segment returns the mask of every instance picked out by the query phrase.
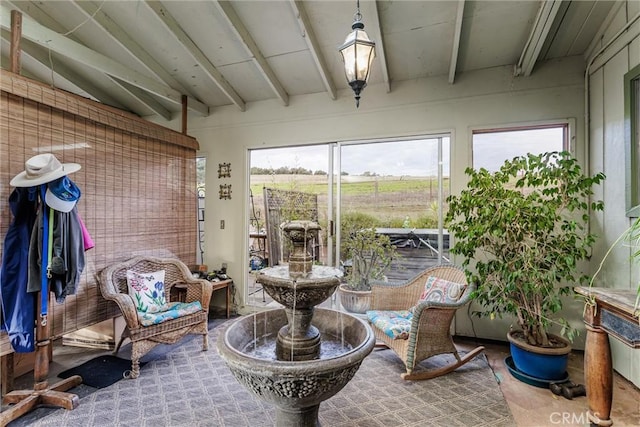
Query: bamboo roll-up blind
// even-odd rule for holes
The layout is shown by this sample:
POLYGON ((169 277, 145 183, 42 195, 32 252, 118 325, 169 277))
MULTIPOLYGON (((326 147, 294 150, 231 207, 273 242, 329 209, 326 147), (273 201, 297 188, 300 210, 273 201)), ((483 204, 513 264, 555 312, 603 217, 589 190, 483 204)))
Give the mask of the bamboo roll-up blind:
POLYGON ((198 142, 193 138, 167 129, 127 113, 42 84, 3 70, 0 76, 0 234, 3 241, 12 218, 8 205, 8 198, 13 189, 8 185, 12 177, 23 171, 27 159, 40 153, 51 152, 62 162, 81 163, 81 170, 69 176, 82 190, 78 210, 95 243, 95 247, 86 252, 86 266, 76 295, 67 297, 64 303, 58 304, 51 298, 49 318, 52 323, 52 336, 57 337, 117 315, 117 306, 102 299, 97 281, 97 274, 108 265, 141 254, 177 258, 188 264, 194 264, 196 259, 197 213, 195 159, 198 142))

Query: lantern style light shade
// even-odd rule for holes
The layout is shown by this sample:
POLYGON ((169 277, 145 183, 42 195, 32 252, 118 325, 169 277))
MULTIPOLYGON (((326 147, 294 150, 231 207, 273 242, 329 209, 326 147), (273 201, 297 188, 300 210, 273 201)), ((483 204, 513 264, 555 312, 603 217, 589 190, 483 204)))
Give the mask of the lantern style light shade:
POLYGON ((352 31, 346 38, 344 43, 339 49, 343 59, 345 70, 345 75, 348 83, 351 87, 355 94, 356 103, 356 107, 359 107, 360 93, 366 87, 369 76, 372 63, 375 56, 375 43, 370 40, 364 29, 364 24, 360 21, 361 16, 358 11, 352 27, 352 31))

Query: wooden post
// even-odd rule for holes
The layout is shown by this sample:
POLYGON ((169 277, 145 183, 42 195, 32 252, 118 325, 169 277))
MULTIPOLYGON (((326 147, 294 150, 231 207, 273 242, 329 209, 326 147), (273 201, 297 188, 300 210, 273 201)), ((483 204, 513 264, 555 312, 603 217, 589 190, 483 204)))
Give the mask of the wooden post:
POLYGON ((608 334, 600 326, 600 310, 596 306, 587 304, 585 308, 584 319, 587 331, 584 358, 584 370, 589 410, 588 415, 592 424, 600 426, 609 426, 613 424, 610 418, 613 392, 613 379, 612 358, 608 334))
POLYGON ((21 69, 21 54, 20 43, 22 31, 22 14, 16 10, 11 10, 11 31, 10 54, 10 71, 13 73, 19 74, 21 69))
POLYGON ((11 67, 10 69, 12 73, 20 74, 20 40, 22 37, 22 14, 17 10, 11 10, 11 40, 10 55, 11 67))
POLYGON ((4 395, 13 390, 14 370, 14 353, 12 352, 0 357, 0 375, 1 389, 0 394, 4 395))
POLYGON ((181 114, 182 122, 182 134, 186 135, 187 133, 187 117, 188 99, 187 95, 183 95, 181 96, 182 106, 182 116, 181 114))

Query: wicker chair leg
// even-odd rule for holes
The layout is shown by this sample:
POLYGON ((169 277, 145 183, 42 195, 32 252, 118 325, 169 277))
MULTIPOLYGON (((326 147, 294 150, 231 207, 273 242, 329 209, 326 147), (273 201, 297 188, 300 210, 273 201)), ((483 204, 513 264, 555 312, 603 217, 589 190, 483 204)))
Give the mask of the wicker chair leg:
POLYGON ((208 334, 203 334, 203 351, 208 351, 208 343, 209 345, 208 338, 208 334))
POLYGON ((113 355, 117 355, 124 341, 127 337, 124 333, 123 333, 118 343, 113 352, 113 355))
POLYGON ((401 378, 405 380, 422 380, 434 378, 451 372, 473 359, 485 349, 482 345, 474 349, 462 357, 461 358, 456 353, 456 362, 437 369, 422 371, 414 373, 410 370, 405 373, 401 374, 401 378))
POLYGON ((135 379, 139 377, 140 371, 140 367, 139 358, 133 358, 132 356, 132 369, 128 377, 128 378, 133 379, 135 379))

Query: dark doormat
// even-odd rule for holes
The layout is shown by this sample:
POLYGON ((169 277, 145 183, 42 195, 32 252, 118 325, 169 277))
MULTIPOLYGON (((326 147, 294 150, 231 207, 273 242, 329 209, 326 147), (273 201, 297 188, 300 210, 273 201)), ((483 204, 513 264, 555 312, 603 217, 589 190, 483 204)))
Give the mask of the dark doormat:
MULTIPOLYGON (((90 360, 78 366, 59 373, 57 377, 64 378, 68 378, 74 375, 80 375, 85 385, 96 388, 105 388, 124 378, 124 375, 129 373, 131 369, 131 360, 124 359, 109 355, 103 355, 90 360)), ((141 362, 140 367, 144 366, 147 362, 141 362)))

